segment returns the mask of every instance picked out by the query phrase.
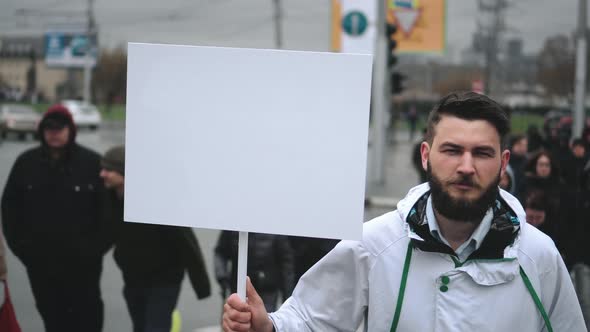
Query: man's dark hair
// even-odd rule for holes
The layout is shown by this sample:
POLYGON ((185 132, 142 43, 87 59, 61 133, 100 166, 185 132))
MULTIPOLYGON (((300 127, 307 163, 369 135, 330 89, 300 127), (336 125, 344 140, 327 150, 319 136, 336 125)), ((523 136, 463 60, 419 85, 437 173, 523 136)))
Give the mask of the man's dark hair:
POLYGON ((528 208, 541 211, 546 211, 548 204, 548 202, 546 196, 544 192, 540 190, 531 190, 526 194, 525 203, 525 208, 528 208))
POLYGON ((443 115, 448 115, 457 117, 464 120, 485 120, 494 126, 500 137, 501 148, 506 147, 506 139, 507 135, 510 130, 510 122, 507 110, 498 103, 484 95, 468 91, 460 91, 451 93, 442 98, 440 102, 432 109, 429 115, 427 123, 427 128, 426 141, 431 144, 435 135, 435 127, 440 121, 443 115))
POLYGON ((515 145, 521 141, 527 138, 525 135, 521 134, 515 134, 509 137, 509 147, 511 150, 514 146, 515 145))
POLYGON ((583 139, 581 138, 575 138, 572 142, 572 147, 579 146, 585 147, 585 143, 583 139))

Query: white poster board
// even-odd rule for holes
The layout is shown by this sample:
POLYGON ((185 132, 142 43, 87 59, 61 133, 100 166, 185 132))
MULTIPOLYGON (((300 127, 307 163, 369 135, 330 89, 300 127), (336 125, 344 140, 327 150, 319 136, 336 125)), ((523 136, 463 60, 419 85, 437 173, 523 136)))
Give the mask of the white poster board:
POLYGON ((362 231, 372 58, 366 55, 130 43, 128 47, 125 194, 124 221, 267 233, 360 240, 362 231))

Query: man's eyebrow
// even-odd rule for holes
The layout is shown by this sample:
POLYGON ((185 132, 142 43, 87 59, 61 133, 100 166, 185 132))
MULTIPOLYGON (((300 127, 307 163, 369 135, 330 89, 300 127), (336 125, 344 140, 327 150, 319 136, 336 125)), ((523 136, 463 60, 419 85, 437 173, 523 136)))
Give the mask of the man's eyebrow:
MULTIPOLYGON (((464 150, 465 148, 461 145, 449 142, 443 142, 439 147, 439 149, 443 149, 447 148, 460 150, 464 150)), ((495 149, 490 146, 484 145, 482 146, 478 146, 473 149, 475 151, 484 152, 488 153, 495 154, 495 149)))
POLYGON ((489 153, 494 154, 496 153, 496 151, 493 147, 487 146, 479 146, 474 149, 476 151, 477 151, 489 153))
POLYGON ((464 147, 460 145, 449 142, 445 142, 440 145, 440 149, 446 148, 459 149, 464 149, 464 147))

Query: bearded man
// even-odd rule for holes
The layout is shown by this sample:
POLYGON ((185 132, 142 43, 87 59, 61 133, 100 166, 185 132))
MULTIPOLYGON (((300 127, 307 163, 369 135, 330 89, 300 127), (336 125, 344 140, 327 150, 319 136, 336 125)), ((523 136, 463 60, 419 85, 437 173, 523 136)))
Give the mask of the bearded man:
POLYGON ((229 331, 355 331, 364 319, 369 331, 586 331, 581 311, 567 270, 552 240, 527 222, 522 206, 512 195, 498 188, 500 177, 508 165, 510 153, 506 148, 505 139, 509 131, 509 119, 505 110, 497 103, 486 96, 471 92, 461 92, 447 95, 434 107, 429 116, 426 140, 421 147, 422 164, 428 175, 428 182, 411 189, 395 210, 364 224, 362 241, 342 241, 322 260, 302 276, 292 295, 277 312, 268 314, 251 283, 247 283, 247 301, 243 302, 236 294, 231 294, 224 307, 223 329, 229 331))

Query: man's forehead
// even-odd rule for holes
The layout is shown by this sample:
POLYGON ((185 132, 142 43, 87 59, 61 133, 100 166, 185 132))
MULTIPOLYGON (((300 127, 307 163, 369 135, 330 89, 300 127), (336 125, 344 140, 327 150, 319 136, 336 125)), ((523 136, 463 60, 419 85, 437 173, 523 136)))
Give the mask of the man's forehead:
POLYGON ((433 143, 440 145, 445 144, 468 145, 498 147, 501 145, 501 141, 500 136, 496 128, 488 121, 480 119, 468 120, 449 115, 444 115, 435 127, 433 139, 433 143))

